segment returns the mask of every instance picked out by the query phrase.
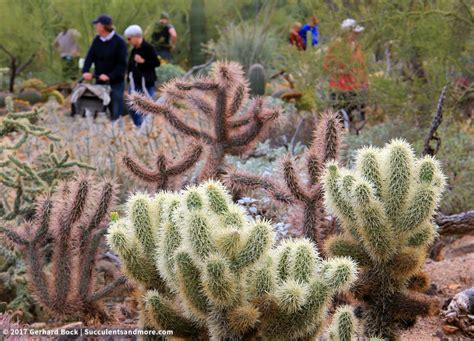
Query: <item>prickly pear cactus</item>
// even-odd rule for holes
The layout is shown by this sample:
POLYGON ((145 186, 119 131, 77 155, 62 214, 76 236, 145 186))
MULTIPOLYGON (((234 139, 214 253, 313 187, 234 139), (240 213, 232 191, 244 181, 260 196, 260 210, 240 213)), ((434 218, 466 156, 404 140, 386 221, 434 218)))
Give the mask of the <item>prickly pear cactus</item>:
POLYGON ((344 232, 329 239, 326 243, 328 254, 334 256, 350 256, 362 267, 362 273, 354 289, 357 298, 365 303, 363 310, 366 322, 366 332, 369 336, 393 339, 397 339, 399 329, 408 322, 415 323, 417 315, 427 315, 431 312, 433 302, 426 296, 411 290, 410 283, 420 282, 412 279, 424 277, 420 270, 426 258, 427 249, 436 236, 436 226, 433 221, 433 215, 439 203, 445 183, 445 179, 438 162, 431 157, 416 158, 410 145, 401 140, 394 140, 382 149, 370 147, 364 148, 359 151, 356 158, 356 169, 352 170, 341 168, 334 162, 327 165, 323 181, 326 205, 339 220, 344 232))
POLYGON ((306 239, 288 240, 276 247, 272 225, 264 220, 251 220, 246 217, 241 207, 233 203, 230 196, 220 183, 209 181, 197 187, 190 187, 179 193, 161 192, 153 197, 143 194, 136 194, 129 199, 127 206, 127 216, 115 222, 109 229, 108 242, 122 260, 126 274, 140 285, 143 300, 142 321, 148 327, 171 329, 181 336, 209 336, 214 339, 237 339, 253 336, 269 340, 282 340, 313 337, 321 331, 327 308, 334 294, 349 288, 355 279, 357 270, 353 261, 343 256, 323 261, 312 242, 306 239))

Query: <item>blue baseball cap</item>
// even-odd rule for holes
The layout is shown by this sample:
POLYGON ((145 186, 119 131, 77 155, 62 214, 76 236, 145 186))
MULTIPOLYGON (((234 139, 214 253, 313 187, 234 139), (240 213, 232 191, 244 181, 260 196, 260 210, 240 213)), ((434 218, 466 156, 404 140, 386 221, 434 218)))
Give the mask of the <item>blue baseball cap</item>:
POLYGON ((112 25, 112 17, 106 14, 103 14, 99 16, 91 23, 95 24, 100 23, 103 25, 107 25, 105 26, 112 25))

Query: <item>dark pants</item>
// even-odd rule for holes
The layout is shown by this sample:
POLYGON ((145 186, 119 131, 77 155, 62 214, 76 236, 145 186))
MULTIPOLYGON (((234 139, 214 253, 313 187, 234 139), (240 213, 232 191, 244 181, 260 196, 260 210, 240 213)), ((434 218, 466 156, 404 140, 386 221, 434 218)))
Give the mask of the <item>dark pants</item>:
POLYGON ((111 84, 111 94, 110 92, 111 101, 109 107, 111 114, 111 120, 114 121, 120 118, 124 110, 124 98, 125 82, 123 81, 115 84, 111 84))
POLYGON ((162 49, 158 49, 157 52, 158 56, 159 56, 163 59, 169 63, 172 63, 173 60, 171 51, 170 50, 162 49))
MULTIPOLYGON (((132 119, 136 127, 140 127, 143 121, 143 114, 135 111, 133 109, 129 108, 129 112, 132 119)), ((155 84, 152 85, 146 88, 148 94, 153 97, 155 92, 155 84)), ((142 86, 141 85, 135 87, 135 91, 138 92, 143 92, 142 86)), ((129 86, 129 94, 131 93, 131 89, 129 86)))

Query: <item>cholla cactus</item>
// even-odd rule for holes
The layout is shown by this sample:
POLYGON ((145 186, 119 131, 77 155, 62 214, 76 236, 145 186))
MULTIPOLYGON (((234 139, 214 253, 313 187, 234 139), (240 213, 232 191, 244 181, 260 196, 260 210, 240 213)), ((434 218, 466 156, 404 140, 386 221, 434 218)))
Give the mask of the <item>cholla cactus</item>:
POLYGON ((0 230, 6 237, 19 246, 25 253, 25 260, 29 276, 30 287, 38 303, 56 318, 68 317, 85 319, 94 318, 106 319, 107 317, 100 303, 101 299, 109 294, 116 288, 125 283, 126 277, 120 277, 97 291, 95 287, 96 271, 95 266, 96 256, 101 241, 106 231, 103 221, 107 218, 110 207, 114 204, 116 195, 116 187, 113 182, 105 181, 99 188, 86 177, 82 177, 70 182, 62 183, 54 195, 37 200, 36 207, 36 214, 33 221, 27 222, 21 227, 22 233, 16 232, 17 228, 0 226, 0 230), (47 263, 50 257, 45 247, 52 238, 52 253, 51 264, 47 263), (51 275, 44 269, 51 265, 51 275))
POLYGON ((33 161, 25 160, 25 148, 32 137, 41 138, 53 142, 59 140, 51 131, 36 124, 43 113, 43 108, 25 112, 14 112, 12 100, 9 96, 6 100, 7 108, 7 115, 0 118, 0 156, 0 191, 5 194, 0 202, 0 217, 4 220, 12 220, 18 218, 30 218, 34 212, 34 198, 52 189, 57 185, 57 181, 68 177, 73 174, 75 168, 95 169, 80 162, 71 160, 67 151, 62 155, 58 155, 52 142, 43 153, 36 155, 33 161))
POLYGON ((120 161, 128 172, 144 183, 155 187, 156 191, 178 188, 182 188, 181 184, 175 182, 175 179, 182 176, 187 171, 197 163, 203 151, 203 147, 200 143, 195 143, 190 150, 188 150, 179 160, 170 161, 163 153, 159 154, 156 160, 156 169, 153 170, 142 164, 132 156, 126 155, 120 155, 120 161))
POLYGON ((356 156, 356 170, 340 169, 335 162, 327 165, 323 180, 326 203, 329 209, 338 217, 344 232, 326 241, 327 252, 334 256, 351 256, 362 268, 362 273, 354 289, 357 298, 365 303, 364 312, 366 324, 366 332, 369 336, 396 339, 400 324, 416 322, 416 316, 430 314, 431 303, 426 297, 409 289, 414 282, 420 291, 426 281, 415 279, 423 277, 419 272, 425 260, 427 249, 436 236, 436 227, 433 222, 433 214, 438 205, 445 183, 444 176, 437 161, 430 157, 416 158, 409 144, 401 140, 394 140, 382 149, 370 147, 361 149, 356 156))
POLYGON ((225 178, 225 182, 234 189, 241 190, 261 189, 270 195, 272 199, 285 205, 296 205, 291 207, 290 222, 292 226, 292 234, 298 236, 303 235, 313 240, 319 245, 331 229, 325 218, 326 214, 323 203, 323 196, 320 178, 325 162, 337 158, 339 153, 341 136, 341 126, 336 113, 332 112, 326 112, 322 116, 314 132, 314 137, 311 147, 306 151, 303 159, 304 165, 296 165, 292 158, 286 157, 281 160, 281 178, 276 180, 236 170, 230 170, 225 178))
POLYGON ((216 339, 236 339, 258 335, 268 340, 284 340, 313 337, 320 332, 328 305, 335 293, 348 289, 355 279, 357 270, 353 261, 345 257, 339 257, 322 261, 313 243, 305 239, 284 241, 281 245, 275 246, 272 226, 265 220, 250 221, 238 205, 234 204, 225 189, 218 182, 206 182, 197 187, 193 186, 179 193, 161 192, 153 197, 143 194, 133 195, 128 202, 128 215, 111 226, 108 236, 108 242, 119 255, 123 262, 126 274, 140 284, 143 296, 143 323, 148 327, 172 329, 176 335, 210 337, 216 339))
POLYGON ((163 116, 171 126, 185 136, 200 139, 208 147, 204 166, 198 177, 199 181, 218 176, 224 161, 225 155, 241 155, 252 149, 269 127, 270 123, 278 117, 280 110, 276 108, 266 108, 263 98, 256 98, 246 105, 249 90, 240 65, 234 62, 217 62, 214 66, 211 78, 196 78, 190 81, 177 79, 167 83, 161 90, 166 103, 157 103, 138 93, 130 95, 129 102, 134 109, 145 114, 155 114, 163 116), (193 126, 186 121, 187 117, 192 117, 193 112, 198 112, 205 126, 209 126, 208 130, 193 126), (244 107, 246 108, 244 113, 240 113, 244 107))

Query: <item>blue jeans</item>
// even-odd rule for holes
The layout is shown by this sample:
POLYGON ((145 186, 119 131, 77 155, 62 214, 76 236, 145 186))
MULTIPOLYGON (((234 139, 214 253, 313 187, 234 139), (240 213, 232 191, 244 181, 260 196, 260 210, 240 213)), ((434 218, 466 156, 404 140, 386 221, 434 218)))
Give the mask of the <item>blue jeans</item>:
MULTIPOLYGON (((140 127, 143 121, 143 115, 140 113, 135 111, 130 108, 129 107, 129 112, 132 119, 136 127, 140 127)), ((146 88, 148 94, 153 97, 155 92, 155 84, 153 84, 153 85, 146 88)), ((142 86, 141 85, 135 87, 135 91, 138 92, 143 92, 142 86)), ((129 86, 129 94, 131 93, 131 89, 129 86)))
POLYGON ((110 95, 111 99, 110 106, 109 106, 111 114, 111 120, 114 121, 120 118, 124 110, 124 98, 125 82, 124 81, 115 84, 111 84, 111 91, 110 95))

